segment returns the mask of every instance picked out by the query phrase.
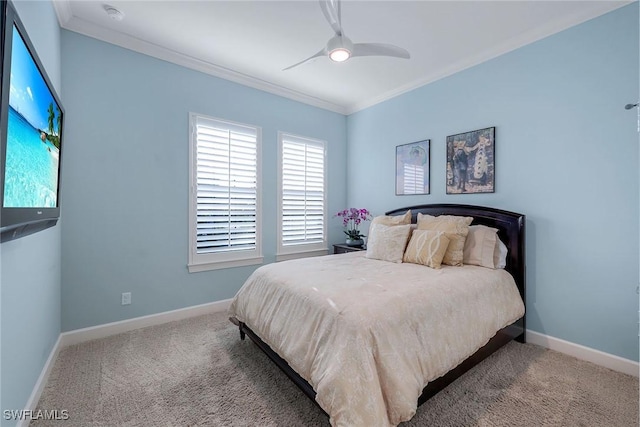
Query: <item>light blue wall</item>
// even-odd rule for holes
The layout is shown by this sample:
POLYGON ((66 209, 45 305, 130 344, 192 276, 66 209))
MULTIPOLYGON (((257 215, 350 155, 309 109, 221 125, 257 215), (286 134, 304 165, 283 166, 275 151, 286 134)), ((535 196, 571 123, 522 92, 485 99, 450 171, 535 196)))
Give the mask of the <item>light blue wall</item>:
MULTIPOLYGON (((60 333, 61 243, 61 222, 57 226, 23 238, 0 245, 1 273, 1 357, 1 409, 23 409, 50 353, 60 333)), ((60 31, 54 10, 50 2, 19 1, 14 3, 20 17, 57 92, 61 95, 60 60, 60 31)), ((2 417, 2 426, 14 425, 15 421, 7 421, 2 417)), ((62 202, 62 217, 64 217, 64 202, 62 202)))
MULTIPOLYGON (((266 263, 275 261, 277 202, 277 131, 281 130, 328 141, 328 196, 330 213, 344 208, 346 200, 346 117, 197 72, 70 32, 62 31, 63 78, 67 119, 62 186, 65 214, 62 242, 62 327, 65 331, 231 298, 255 267, 247 267, 189 274, 186 269, 188 250, 188 113, 194 112, 262 127, 263 146, 263 251, 266 263), (121 292, 132 291, 132 305, 121 306, 121 292)), ((339 239, 339 223, 330 227, 331 242, 339 239)))
MULTIPOLYGON (((63 331, 232 297, 253 267, 187 274, 187 113, 191 111, 263 126, 265 262, 274 261, 276 202, 276 131, 282 130, 329 140, 330 213, 351 205, 367 207, 378 213, 391 208, 419 203, 443 202, 485 204, 528 214, 528 320, 530 329, 638 361, 637 321, 638 245, 638 143, 633 112, 624 111, 623 104, 635 102, 638 92, 638 3, 634 4, 524 48, 345 118, 338 115, 205 75, 64 31, 60 31, 50 2, 17 1, 17 9, 66 108, 67 122, 63 160, 62 220, 58 226, 0 246, 1 272, 1 409, 22 409, 61 330, 61 267, 63 331), (446 196, 444 189, 444 139, 447 135, 487 126, 497 126, 497 178, 495 195, 446 196), (396 145, 425 138, 432 139, 432 195, 394 197, 394 150, 396 145), (120 292, 133 292, 133 305, 121 307, 120 292)), ((342 239, 338 224, 330 224, 331 242, 342 239)))
POLYGON ((638 361, 638 220, 639 215, 638 142, 635 110, 626 111, 624 104, 637 102, 639 87, 638 2, 596 19, 352 115, 348 119, 348 204, 369 208, 378 214, 392 208, 424 203, 463 203, 487 205, 527 214, 527 322, 531 330, 638 361), (445 136, 496 125, 496 190, 495 194, 445 195, 445 136), (426 196, 394 196, 395 145, 431 138, 431 194, 426 196))

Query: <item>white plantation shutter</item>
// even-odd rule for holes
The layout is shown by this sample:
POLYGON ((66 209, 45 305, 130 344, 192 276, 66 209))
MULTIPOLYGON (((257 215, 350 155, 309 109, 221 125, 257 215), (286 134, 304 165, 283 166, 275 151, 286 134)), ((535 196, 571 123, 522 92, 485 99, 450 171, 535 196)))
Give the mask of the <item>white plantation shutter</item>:
POLYGON ((260 133, 258 128, 191 114, 191 185, 190 270, 195 271, 206 269, 245 265, 261 262, 259 208, 260 210, 259 177, 260 133), (205 265, 200 269, 194 265, 205 265))
POLYGON ((279 224, 279 241, 278 254, 287 254, 320 250, 326 250, 326 165, 325 142, 321 141, 292 135, 280 132, 280 170, 279 203, 280 207, 279 224))

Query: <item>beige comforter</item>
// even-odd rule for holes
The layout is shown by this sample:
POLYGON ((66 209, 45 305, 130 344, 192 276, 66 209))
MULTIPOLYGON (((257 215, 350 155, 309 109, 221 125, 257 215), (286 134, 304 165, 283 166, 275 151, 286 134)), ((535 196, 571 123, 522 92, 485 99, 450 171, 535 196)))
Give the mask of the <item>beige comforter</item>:
POLYGON ((268 264, 256 270, 238 292, 231 305, 230 314, 246 324, 311 384, 317 394, 316 400, 329 415, 332 426, 390 426, 411 419, 417 408, 417 400, 427 383, 443 375, 481 347, 500 329, 512 323, 524 314, 524 306, 512 277, 506 271, 474 266, 454 267, 445 266, 438 270, 415 264, 398 264, 364 258, 364 251, 268 264))

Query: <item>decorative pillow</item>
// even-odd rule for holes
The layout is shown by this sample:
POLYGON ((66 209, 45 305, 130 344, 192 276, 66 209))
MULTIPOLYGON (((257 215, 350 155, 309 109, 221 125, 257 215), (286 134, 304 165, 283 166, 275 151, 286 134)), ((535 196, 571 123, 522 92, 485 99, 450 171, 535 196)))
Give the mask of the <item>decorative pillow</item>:
POLYGON ((462 266, 464 257, 463 252, 465 240, 468 233, 469 226, 473 219, 472 217, 468 217, 445 215, 438 216, 424 215, 419 212, 417 221, 418 229, 437 231, 443 231, 450 242, 445 253, 442 263, 454 266, 462 266))
POLYGON ((463 255, 463 264, 476 265, 494 269, 496 264, 494 257, 498 244, 497 229, 481 225, 474 225, 469 227, 469 231, 464 244, 463 255))
POLYGON ((440 268, 442 260, 450 241, 446 236, 444 232, 427 230, 415 230, 412 234, 408 245, 403 257, 403 261, 409 263, 422 264, 436 269, 440 268))
POLYGON ((408 210, 405 214, 401 215, 392 216, 388 216, 384 215, 378 216, 373 219, 371 224, 381 224, 389 226, 402 225, 411 224, 411 210, 408 210))
POLYGON ((411 230, 410 225, 403 225, 389 226, 379 223, 375 223, 370 225, 366 256, 368 258, 400 263, 402 262, 403 256, 411 230))

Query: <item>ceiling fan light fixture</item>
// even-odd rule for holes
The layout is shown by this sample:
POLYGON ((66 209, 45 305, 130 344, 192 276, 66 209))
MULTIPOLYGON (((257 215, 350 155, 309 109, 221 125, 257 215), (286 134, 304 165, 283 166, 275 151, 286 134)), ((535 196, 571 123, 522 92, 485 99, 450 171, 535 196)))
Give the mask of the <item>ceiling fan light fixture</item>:
POLYGON ((329 40, 326 47, 326 52, 328 52, 328 56, 332 61, 337 62, 343 62, 349 59, 352 55, 353 48, 353 44, 349 38, 341 34, 340 35, 336 35, 329 40))
POLYGON ((329 57, 332 61, 337 62, 343 62, 347 60, 351 57, 351 52, 348 50, 344 48, 337 48, 339 49, 335 49, 329 53, 329 57))
POLYGON ((335 34, 332 38, 328 40, 326 46, 315 54, 282 70, 285 71, 298 66, 317 57, 326 56, 333 62, 344 62, 348 60, 352 57, 373 56, 382 56, 395 57, 409 59, 410 55, 407 50, 394 45, 381 43, 362 43, 354 44, 344 33, 341 23, 341 0, 319 0, 321 9, 325 17, 335 34))

